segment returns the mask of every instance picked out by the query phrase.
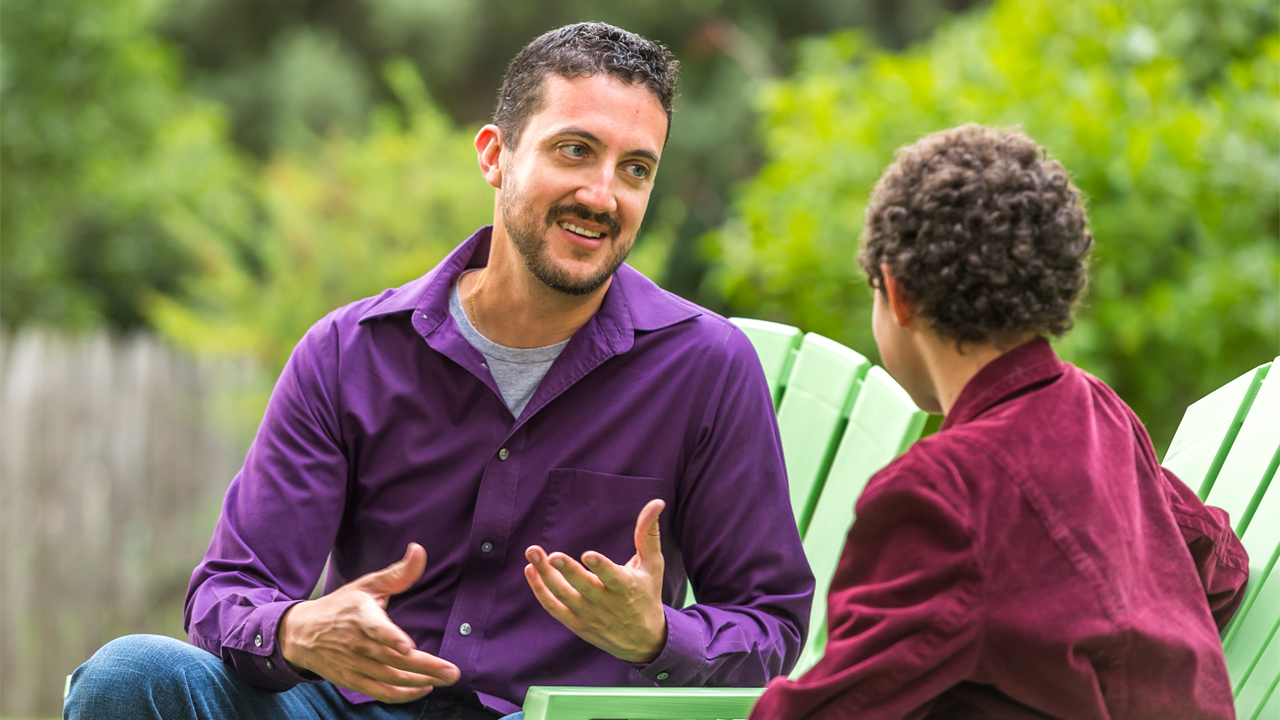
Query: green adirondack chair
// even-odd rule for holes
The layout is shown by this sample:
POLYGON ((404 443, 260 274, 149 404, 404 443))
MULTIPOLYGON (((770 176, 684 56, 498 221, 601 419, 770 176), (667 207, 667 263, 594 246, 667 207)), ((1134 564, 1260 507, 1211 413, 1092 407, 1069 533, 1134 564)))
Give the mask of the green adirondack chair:
MULTIPOLYGON (((798 675, 818 661, 825 646, 826 595, 847 533, 853 521, 855 500, 870 477, 919 438, 927 417, 882 368, 874 367, 860 354, 829 339, 812 333, 803 336, 796 328, 758 320, 734 319, 756 347, 775 399, 794 511, 806 554, 817 580, 808 641, 794 673, 798 675)), ((529 692, 523 707, 526 720, 589 720, 593 718, 625 717, 632 720, 744 718, 764 690, 760 688, 618 688, 534 686, 529 692)))
POLYGON ((1199 491, 1206 503, 1228 510, 1235 523, 1234 528, 1250 556, 1250 579, 1244 602, 1223 632, 1224 650, 1236 700, 1237 716, 1242 720, 1280 717, 1276 689, 1280 677, 1280 573, 1273 572, 1280 553, 1280 483, 1272 483, 1280 463, 1280 372, 1274 372, 1275 362, 1250 371, 1189 407, 1162 464, 1199 491))
MULTIPOLYGON (((1280 717, 1280 572, 1273 572, 1280 557, 1280 483, 1272 483, 1280 463, 1280 372, 1268 373, 1278 359, 1241 376, 1189 407, 1162 462, 1197 492, 1207 503, 1227 509, 1250 556, 1250 581, 1245 600, 1222 635, 1239 720, 1272 720, 1280 717)), ((748 689, 625 689, 532 687, 524 708, 528 720, 584 720, 621 715, 633 720, 745 718, 761 691, 748 689)), ((836 525, 836 508, 845 507, 852 520, 852 503, 835 502, 836 495, 856 496, 866 479, 843 482, 845 458, 856 459, 861 427, 858 401, 882 370, 872 367, 851 396, 852 412, 803 541, 822 593, 816 598, 809 642, 792 677, 813 666, 825 645, 825 590, 838 555, 818 556, 814 554, 829 523, 836 525)), ((747 321, 762 327, 747 331, 754 343, 773 342, 773 367, 785 368, 787 353, 779 351, 797 336, 774 330, 759 321, 747 321)), ((785 398, 786 381, 770 384, 785 398)), ((836 554, 844 534, 830 546, 836 554)))

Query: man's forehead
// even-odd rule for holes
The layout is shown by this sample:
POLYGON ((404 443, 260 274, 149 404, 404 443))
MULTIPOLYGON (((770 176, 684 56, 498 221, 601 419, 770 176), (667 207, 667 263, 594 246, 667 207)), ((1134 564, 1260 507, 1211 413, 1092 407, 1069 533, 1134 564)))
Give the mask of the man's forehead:
POLYGON ((642 151, 657 157, 665 142, 668 118, 657 96, 643 83, 630 83, 605 73, 569 78, 549 72, 542 80, 540 108, 530 117, 525 133, 532 131, 544 139, 562 134, 587 135, 584 139, 624 151, 642 151))

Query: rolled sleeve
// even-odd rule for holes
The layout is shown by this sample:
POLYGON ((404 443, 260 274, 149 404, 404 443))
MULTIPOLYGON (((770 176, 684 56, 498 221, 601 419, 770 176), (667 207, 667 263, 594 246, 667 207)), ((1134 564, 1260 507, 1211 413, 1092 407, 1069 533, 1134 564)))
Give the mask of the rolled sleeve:
POLYGON ((705 624, 668 606, 664 606, 667 623, 667 639, 663 650, 651 663, 635 665, 640 675, 663 686, 682 687, 691 684, 707 665, 706 644, 704 636, 705 624))
POLYGON ((787 673, 797 662, 806 631, 815 586, 790 507, 780 441, 772 400, 758 358, 744 334, 732 327, 726 334, 714 390, 702 422, 700 439, 690 456, 678 514, 682 551, 699 604, 681 610, 667 609, 668 643, 661 656, 641 674, 663 685, 761 687, 772 678, 787 673))
POLYGON ((283 657, 277 638, 281 616, 294 604, 307 598, 318 580, 335 536, 345 496, 346 461, 340 442, 335 413, 327 387, 328 343, 322 320, 299 344, 275 387, 258 434, 251 447, 242 470, 231 483, 206 556, 193 573, 185 604, 184 625, 193 644, 223 658, 248 682, 264 689, 281 691, 308 679, 295 672, 283 657), (307 543, 284 542, 280 532, 286 527, 290 537, 307 537, 307 543))

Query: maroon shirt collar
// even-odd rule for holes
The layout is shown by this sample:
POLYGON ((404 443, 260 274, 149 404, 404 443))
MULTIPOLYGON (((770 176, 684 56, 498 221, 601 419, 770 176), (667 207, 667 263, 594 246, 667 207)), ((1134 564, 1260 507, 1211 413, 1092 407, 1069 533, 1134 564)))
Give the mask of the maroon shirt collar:
POLYGON ((942 425, 941 430, 973 420, 984 412, 1032 387, 1052 380, 1060 376, 1066 371, 1067 365, 1059 359, 1046 339, 1039 337, 1004 353, 986 365, 965 385, 942 425))

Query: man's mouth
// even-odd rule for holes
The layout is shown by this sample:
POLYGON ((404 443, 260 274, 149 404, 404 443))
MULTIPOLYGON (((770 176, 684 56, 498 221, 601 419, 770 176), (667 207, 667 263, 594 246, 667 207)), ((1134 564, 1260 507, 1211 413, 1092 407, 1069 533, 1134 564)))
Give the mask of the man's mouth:
POLYGON ((602 237, 603 233, 588 230, 570 222, 566 221, 560 221, 559 225, 566 230, 575 234, 592 239, 598 239, 602 237))

